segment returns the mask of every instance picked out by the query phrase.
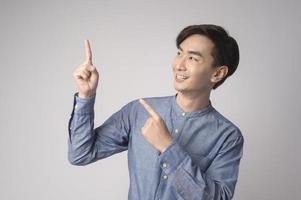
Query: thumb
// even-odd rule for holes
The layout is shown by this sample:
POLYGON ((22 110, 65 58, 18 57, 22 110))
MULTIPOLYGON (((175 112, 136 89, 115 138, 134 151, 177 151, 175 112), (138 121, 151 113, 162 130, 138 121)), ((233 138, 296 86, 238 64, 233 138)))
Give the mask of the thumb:
POLYGON ((90 81, 96 85, 95 87, 97 87, 99 78, 99 75, 97 71, 93 71, 95 72, 92 72, 90 77, 90 81))

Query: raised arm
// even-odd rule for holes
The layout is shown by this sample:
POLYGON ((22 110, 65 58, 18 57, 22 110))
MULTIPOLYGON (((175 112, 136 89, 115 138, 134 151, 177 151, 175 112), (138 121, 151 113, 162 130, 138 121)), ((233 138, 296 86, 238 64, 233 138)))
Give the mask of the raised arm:
POLYGON ((85 40, 85 48, 86 60, 74 71, 74 78, 77 84, 79 92, 75 94, 74 99, 73 110, 69 122, 68 129, 69 133, 68 148, 68 158, 70 163, 74 165, 86 165, 96 161, 127 149, 129 129, 128 121, 130 106, 126 106, 122 109, 114 114, 102 125, 94 129, 94 106, 99 75, 95 67, 92 63, 92 53, 89 41, 85 40))

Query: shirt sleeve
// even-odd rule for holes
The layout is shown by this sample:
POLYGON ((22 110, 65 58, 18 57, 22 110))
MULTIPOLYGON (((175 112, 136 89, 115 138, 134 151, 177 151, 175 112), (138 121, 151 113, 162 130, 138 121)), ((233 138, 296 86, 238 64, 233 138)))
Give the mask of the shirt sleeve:
POLYGON ((78 97, 78 92, 74 96, 73 108, 69 122, 68 129, 69 133, 68 146, 68 159, 71 164, 76 165, 86 165, 119 152, 127 150, 130 129, 129 114, 130 104, 125 106, 110 117, 101 125, 94 129, 94 112, 95 96, 85 99, 78 97))
POLYGON ((197 200, 228 200, 232 199, 239 172, 239 165, 242 155, 244 141, 242 135, 224 143, 219 152, 206 170, 203 169, 195 163, 187 152, 175 141, 167 148, 165 152, 160 155, 160 164, 164 173, 168 175, 172 181, 172 185, 177 193, 184 199, 197 200))

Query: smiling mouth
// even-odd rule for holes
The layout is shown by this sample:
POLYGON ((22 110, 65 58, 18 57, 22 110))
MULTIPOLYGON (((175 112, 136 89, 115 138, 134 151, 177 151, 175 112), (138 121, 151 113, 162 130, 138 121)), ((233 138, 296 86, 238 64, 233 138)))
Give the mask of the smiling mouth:
POLYGON ((179 80, 185 80, 189 78, 190 77, 186 76, 176 74, 176 79, 179 80))

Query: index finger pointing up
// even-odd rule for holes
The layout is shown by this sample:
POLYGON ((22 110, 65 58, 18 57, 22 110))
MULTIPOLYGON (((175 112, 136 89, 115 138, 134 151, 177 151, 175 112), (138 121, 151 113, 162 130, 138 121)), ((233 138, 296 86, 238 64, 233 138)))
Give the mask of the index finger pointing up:
POLYGON ((152 117, 157 118, 158 118, 158 116, 157 112, 143 99, 138 100, 140 101, 140 102, 152 117))
POLYGON ((92 64, 92 53, 90 45, 89 40, 85 40, 85 50, 86 62, 90 64, 92 64))

